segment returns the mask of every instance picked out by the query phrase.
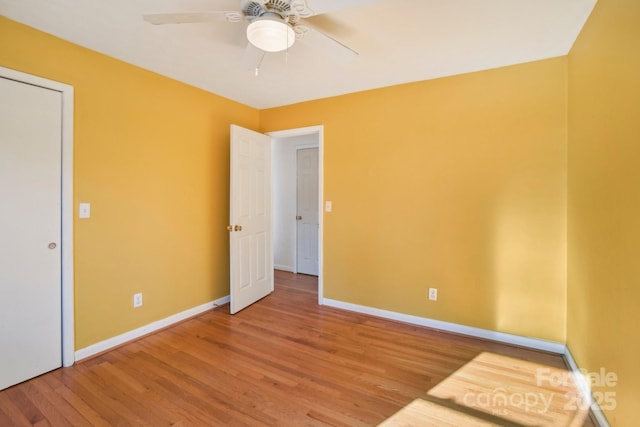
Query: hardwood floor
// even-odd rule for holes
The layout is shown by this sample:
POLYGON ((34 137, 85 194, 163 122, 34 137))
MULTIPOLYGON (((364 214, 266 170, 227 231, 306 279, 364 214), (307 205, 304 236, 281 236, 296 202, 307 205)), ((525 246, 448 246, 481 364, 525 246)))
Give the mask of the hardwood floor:
MULTIPOLYGON (((556 401, 544 411, 525 407, 523 402, 486 401, 484 406, 479 398, 503 389, 531 393, 540 389, 521 373, 534 368, 564 370, 564 362, 558 356, 441 332, 317 305, 317 278, 276 271, 276 289, 273 294, 234 316, 230 315, 227 305, 68 368, 57 370, 0 392, 0 426, 80 426, 137 425, 163 426, 238 425, 300 425, 367 426, 380 424, 418 398, 430 409, 417 425, 458 425, 455 420, 470 417, 478 421, 474 425, 593 425, 588 417, 583 419, 576 414, 560 419, 566 408, 556 401), (510 417, 514 412, 529 418, 510 417)), ((542 389, 552 397, 564 391, 542 384, 542 389)))

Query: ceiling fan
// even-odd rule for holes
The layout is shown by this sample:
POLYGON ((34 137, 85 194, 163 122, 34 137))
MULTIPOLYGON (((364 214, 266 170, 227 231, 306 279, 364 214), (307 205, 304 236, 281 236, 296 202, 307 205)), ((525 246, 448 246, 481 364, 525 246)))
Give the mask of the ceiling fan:
POLYGON ((355 55, 359 55, 356 51, 331 36, 306 19, 327 12, 372 2, 378 0, 345 0, 339 1, 315 0, 325 9, 320 13, 315 13, 309 6, 307 0, 239 0, 239 10, 213 10, 189 13, 168 13, 146 14, 142 16, 144 20, 155 25, 207 22, 213 22, 222 18, 231 23, 249 22, 246 28, 246 36, 250 45, 260 50, 262 54, 286 51, 298 40, 303 38, 310 31, 316 31, 339 47, 347 50, 355 55))

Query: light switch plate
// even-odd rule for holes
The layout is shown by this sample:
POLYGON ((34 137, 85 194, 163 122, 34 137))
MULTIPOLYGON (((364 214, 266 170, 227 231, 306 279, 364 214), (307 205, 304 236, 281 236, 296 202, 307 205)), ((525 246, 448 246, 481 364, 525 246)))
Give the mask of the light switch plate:
POLYGON ((88 218, 90 218, 90 203, 80 203, 79 206, 79 218, 83 219, 88 218))
POLYGON ((330 201, 326 201, 325 204, 325 211, 327 212, 331 212, 332 210, 332 202, 330 201))

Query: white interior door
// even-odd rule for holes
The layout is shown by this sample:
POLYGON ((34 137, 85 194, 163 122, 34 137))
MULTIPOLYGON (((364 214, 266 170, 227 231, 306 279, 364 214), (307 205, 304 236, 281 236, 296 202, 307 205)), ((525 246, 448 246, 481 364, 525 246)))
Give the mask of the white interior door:
POLYGON ((297 149, 297 227, 297 255, 297 272, 305 274, 318 275, 318 238, 319 224, 318 193, 318 148, 297 149))
POLYGON ((0 375, 0 390, 61 366, 62 362, 61 283, 61 196, 62 96, 60 92, 0 77, 0 240, 0 375))
POLYGON ((271 233, 271 140, 268 136, 231 124, 231 133, 230 214, 230 312, 234 314, 272 292, 274 287, 272 238, 271 233))

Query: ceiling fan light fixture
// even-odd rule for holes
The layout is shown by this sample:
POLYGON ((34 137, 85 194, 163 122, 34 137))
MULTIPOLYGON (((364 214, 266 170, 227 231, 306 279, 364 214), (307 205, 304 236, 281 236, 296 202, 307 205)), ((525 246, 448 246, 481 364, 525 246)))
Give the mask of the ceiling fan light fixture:
POLYGON ((278 14, 272 13, 267 13, 260 17, 253 20, 247 27, 247 37, 250 43, 261 50, 268 52, 279 52, 289 48, 295 43, 295 33, 292 27, 287 23, 278 14))

